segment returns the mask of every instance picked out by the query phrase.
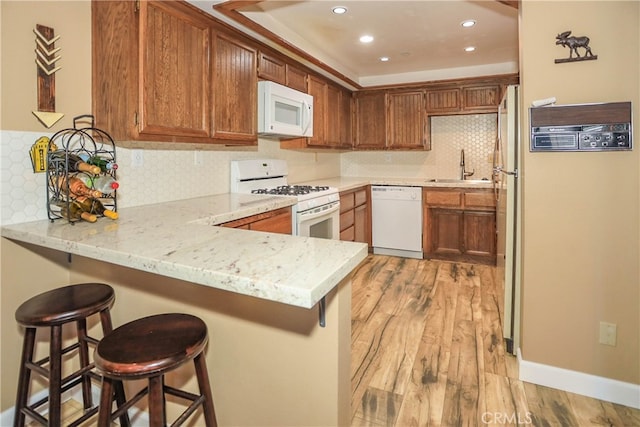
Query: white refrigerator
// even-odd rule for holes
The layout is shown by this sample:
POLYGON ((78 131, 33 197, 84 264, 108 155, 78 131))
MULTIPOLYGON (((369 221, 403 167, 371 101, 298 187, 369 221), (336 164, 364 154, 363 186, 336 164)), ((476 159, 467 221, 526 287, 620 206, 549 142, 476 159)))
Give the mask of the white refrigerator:
POLYGON ((521 223, 520 219, 521 195, 521 159, 519 153, 521 144, 519 120, 519 86, 511 85, 507 89, 498 110, 498 134, 493 159, 493 178, 497 204, 497 260, 496 279, 499 284, 503 284, 504 293, 503 320, 503 333, 507 350, 510 354, 515 354, 520 344, 520 329, 519 325, 520 313, 520 239, 521 223))

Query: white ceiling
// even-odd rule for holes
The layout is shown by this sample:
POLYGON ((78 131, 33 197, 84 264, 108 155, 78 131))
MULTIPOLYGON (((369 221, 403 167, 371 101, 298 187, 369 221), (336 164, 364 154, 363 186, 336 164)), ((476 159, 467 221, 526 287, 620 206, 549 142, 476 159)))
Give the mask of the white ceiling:
MULTIPOLYGON (((518 72, 518 9, 493 0, 419 0, 411 1, 327 0, 291 1, 269 0, 239 10, 245 16, 363 86, 446 79, 518 72), (371 44, 361 44, 358 39, 362 34, 371 34, 375 39, 371 44), (347 7, 348 13, 341 15, 334 15, 330 9, 338 5, 347 7), (473 19, 478 23, 472 28, 464 28, 459 24, 466 19, 473 19), (466 46, 475 46, 476 50, 470 53, 463 51, 466 46), (388 62, 378 61, 381 56, 390 57, 388 62)), ((194 0, 189 2, 221 19, 212 7, 216 0, 200 1, 194 0)))

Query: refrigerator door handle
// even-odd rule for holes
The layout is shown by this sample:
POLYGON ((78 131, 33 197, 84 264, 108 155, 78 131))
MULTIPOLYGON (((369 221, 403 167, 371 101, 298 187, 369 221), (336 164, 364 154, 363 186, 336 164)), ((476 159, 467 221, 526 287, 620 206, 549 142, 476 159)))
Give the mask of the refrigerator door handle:
POLYGON ((496 166, 493 168, 493 172, 496 174, 503 173, 507 175, 513 176, 516 178, 518 178, 518 169, 516 169, 513 171, 509 171, 503 170, 501 166, 496 166))

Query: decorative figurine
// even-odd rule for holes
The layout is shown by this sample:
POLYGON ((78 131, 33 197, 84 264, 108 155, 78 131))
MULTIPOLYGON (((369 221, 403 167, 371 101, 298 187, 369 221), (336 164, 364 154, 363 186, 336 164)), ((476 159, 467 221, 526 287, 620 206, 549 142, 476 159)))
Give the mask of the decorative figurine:
POLYGON ((570 51, 570 55, 569 58, 560 59, 556 59, 554 63, 572 62, 576 61, 593 60, 597 59, 597 55, 593 54, 589 45, 590 40, 589 37, 583 36, 578 37, 574 36, 570 36, 572 31, 566 31, 556 36, 556 45, 560 45, 564 47, 569 47, 570 51), (585 49, 584 56, 581 57, 577 49, 580 47, 585 49), (576 58, 572 57, 575 52, 576 58))

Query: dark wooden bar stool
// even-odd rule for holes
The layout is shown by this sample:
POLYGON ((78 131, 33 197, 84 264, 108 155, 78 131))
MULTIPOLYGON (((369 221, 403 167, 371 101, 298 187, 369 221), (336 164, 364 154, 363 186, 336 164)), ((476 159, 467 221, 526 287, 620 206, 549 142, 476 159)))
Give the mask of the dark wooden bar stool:
MULTIPOLYGON (((98 340, 87 335, 87 318, 99 313, 102 329, 104 335, 112 331, 110 312, 115 300, 114 290, 108 285, 97 283, 83 283, 58 288, 35 296, 21 304, 15 312, 15 319, 21 325, 26 327, 19 373, 14 422, 14 427, 23 427, 27 415, 43 425, 54 426, 61 426, 61 397, 63 393, 78 385, 82 384, 83 403, 85 411, 81 417, 69 425, 79 425, 98 412, 98 406, 93 406, 91 387, 91 379, 100 379, 89 359, 88 344, 97 345, 98 340), (29 405, 28 401, 32 370, 48 379, 49 392, 48 396, 29 405), (33 361, 36 333, 38 327, 46 327, 50 329, 49 356, 37 361, 33 361), (81 368, 62 379, 62 356, 77 349, 81 368), (62 325, 72 322, 76 322, 77 342, 62 349, 62 325), (48 413, 46 418, 36 410, 43 405, 48 402, 48 413)), ((119 406, 126 402, 122 382, 114 386, 116 399, 119 406)), ((120 419, 121 425, 130 425, 126 412, 120 419)))
POLYGON ((98 426, 107 427, 111 422, 143 397, 148 394, 150 426, 166 426, 165 393, 191 401, 190 405, 174 422, 171 426, 180 426, 202 404, 206 427, 213 427, 217 425, 205 359, 203 351, 208 340, 207 327, 201 319, 191 315, 174 313, 156 315, 142 318, 120 326, 104 337, 97 347, 94 356, 96 367, 103 376, 98 426), (166 385, 164 381, 164 375, 191 360, 194 362, 200 395, 198 395, 166 385), (148 385, 122 406, 112 413, 110 400, 114 380, 136 380, 148 378, 148 385))

